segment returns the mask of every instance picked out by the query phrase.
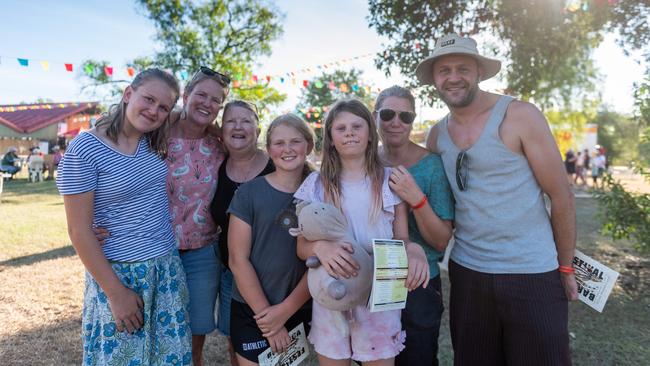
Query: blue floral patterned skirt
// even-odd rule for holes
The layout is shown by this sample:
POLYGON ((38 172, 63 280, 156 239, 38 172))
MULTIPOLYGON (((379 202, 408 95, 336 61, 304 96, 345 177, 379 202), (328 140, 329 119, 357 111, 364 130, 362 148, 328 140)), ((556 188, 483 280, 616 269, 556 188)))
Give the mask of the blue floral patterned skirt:
POLYGON ((188 305, 188 294, 184 271, 178 254, 176 250, 166 255, 141 262, 112 262, 112 268, 125 286, 135 291, 144 301, 144 327, 133 334, 118 331, 110 309, 107 295, 87 271, 82 322, 83 354, 83 365, 122 365, 126 366, 147 365, 191 365, 191 334, 187 309, 188 305))

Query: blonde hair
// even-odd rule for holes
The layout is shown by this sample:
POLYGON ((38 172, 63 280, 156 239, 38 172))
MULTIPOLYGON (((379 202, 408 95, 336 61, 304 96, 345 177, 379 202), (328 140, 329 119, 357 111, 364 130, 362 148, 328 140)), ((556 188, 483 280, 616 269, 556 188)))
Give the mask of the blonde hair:
MULTIPOLYGON (((99 118, 96 124, 96 127, 106 126, 106 134, 113 142, 117 143, 119 135, 123 128, 126 117, 126 103, 122 99, 120 102, 111 106, 108 111, 99 118)), ((174 95, 174 100, 172 106, 176 104, 180 92, 180 88, 176 79, 170 74, 158 68, 150 68, 138 73, 129 86, 135 91, 142 85, 151 80, 159 80, 165 83, 172 91, 174 95)), ((148 132, 144 135, 148 140, 150 149, 163 158, 167 155, 167 138, 169 134, 171 113, 170 112, 163 124, 155 130, 148 132)))
MULTIPOLYGON (((290 127, 296 130, 304 137, 308 144, 307 155, 311 152, 314 146, 314 142, 315 140, 313 131, 304 120, 295 114, 287 113, 274 119, 270 124, 266 134, 266 147, 269 148, 271 144, 271 138, 273 130, 278 126, 283 125, 290 127)), ((314 170, 309 163, 305 160, 304 167, 303 165, 302 180, 303 180, 314 170)))
POLYGON ((361 101, 354 99, 345 99, 337 101, 326 114, 323 138, 322 161, 320 173, 324 188, 325 199, 330 201, 341 210, 341 185, 340 178, 342 171, 342 165, 340 156, 333 143, 331 131, 333 123, 341 112, 347 112, 362 118, 367 123, 369 130, 369 141, 365 153, 365 159, 364 168, 366 176, 370 179, 372 190, 372 197, 371 222, 375 221, 383 208, 382 189, 384 174, 384 169, 378 154, 378 143, 379 137, 372 114, 361 101))
POLYGON ((415 99, 411 92, 407 89, 398 85, 394 85, 390 87, 381 91, 377 97, 375 103, 375 110, 381 109, 385 100, 390 97, 393 97, 405 99, 409 102, 412 111, 415 111, 415 99))
POLYGON ((196 85, 205 80, 212 80, 218 83, 222 87, 223 93, 223 97, 222 102, 226 100, 230 90, 228 84, 224 84, 221 80, 217 78, 213 75, 209 75, 199 70, 194 75, 187 83, 184 88, 183 93, 185 95, 189 95, 192 91, 196 85))

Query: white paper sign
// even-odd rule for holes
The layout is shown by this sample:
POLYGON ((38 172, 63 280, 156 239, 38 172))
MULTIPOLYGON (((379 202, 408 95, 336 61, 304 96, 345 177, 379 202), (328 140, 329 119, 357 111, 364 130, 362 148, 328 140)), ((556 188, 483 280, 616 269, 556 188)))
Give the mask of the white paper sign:
POLYGON ((619 275, 620 274, 597 261, 576 250, 573 265, 578 286, 579 299, 586 304, 600 312, 602 311, 619 275))
POLYGON ((375 312, 405 308, 408 291, 405 286, 405 283, 408 272, 408 260, 406 254, 405 245, 402 240, 384 239, 373 239, 373 252, 374 262, 373 281, 369 304, 370 311, 375 312))
POLYGON ((292 341, 286 351, 278 354, 273 352, 271 348, 269 348, 258 356, 259 366, 295 366, 299 364, 309 356, 309 349, 303 322, 301 323, 288 333, 292 341))

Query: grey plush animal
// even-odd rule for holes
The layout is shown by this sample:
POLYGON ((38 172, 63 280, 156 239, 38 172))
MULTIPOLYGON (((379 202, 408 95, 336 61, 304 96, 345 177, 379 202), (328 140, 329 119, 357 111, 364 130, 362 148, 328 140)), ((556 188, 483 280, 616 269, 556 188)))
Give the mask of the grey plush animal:
POLYGON ((308 269, 308 286, 313 299, 326 308, 333 310, 342 311, 351 309, 357 305, 367 303, 372 284, 373 260, 371 255, 348 234, 347 229, 348 224, 346 219, 339 209, 330 204, 318 202, 302 202, 297 205, 296 212, 298 219, 298 228, 290 229, 291 235, 296 236, 301 235, 310 241, 323 240, 345 242, 352 244, 354 251, 352 256, 360 266, 357 276, 337 279, 329 275, 316 256, 309 257, 306 262, 308 269))

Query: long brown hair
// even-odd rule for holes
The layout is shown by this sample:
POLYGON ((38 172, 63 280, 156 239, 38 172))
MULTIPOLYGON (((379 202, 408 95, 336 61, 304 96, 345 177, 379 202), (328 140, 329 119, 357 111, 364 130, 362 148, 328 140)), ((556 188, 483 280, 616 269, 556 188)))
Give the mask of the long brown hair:
POLYGON ((335 206, 341 209, 341 187, 340 178, 342 171, 342 165, 340 156, 333 143, 331 131, 333 123, 341 112, 347 112, 362 118, 368 124, 369 132, 369 141, 365 153, 365 174, 370 179, 372 188, 372 199, 371 222, 374 222, 383 208, 382 187, 384 176, 384 170, 378 154, 378 142, 379 138, 372 114, 362 102, 356 99, 345 99, 337 101, 326 114, 323 138, 322 161, 320 173, 322 178, 326 200, 330 200, 335 206))
MULTIPOLYGON (((297 131, 304 137, 308 144, 307 155, 309 155, 313 149, 315 140, 313 131, 302 118, 294 114, 288 113, 275 118, 270 124, 266 134, 266 145, 268 150, 271 143, 271 136, 273 131, 277 126, 284 125, 293 128, 297 131)), ((309 163, 305 160, 302 173, 302 181, 314 170, 309 163)))
MULTIPOLYGON (((112 105, 107 112, 100 117, 96 123, 96 127, 106 126, 105 132, 109 139, 117 144, 119 135, 123 128, 125 119, 126 108, 126 104, 123 99, 119 103, 112 105)), ((134 91, 147 82, 151 80, 159 80, 165 83, 174 92, 174 102, 172 106, 175 105, 180 94, 180 88, 176 79, 170 74, 158 68, 151 68, 144 70, 136 75, 130 86, 134 91)), ((158 128, 143 135, 147 138, 151 150, 163 158, 167 155, 167 138, 169 134, 171 111, 162 125, 158 128)))

